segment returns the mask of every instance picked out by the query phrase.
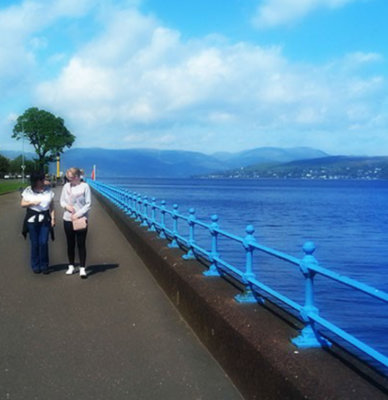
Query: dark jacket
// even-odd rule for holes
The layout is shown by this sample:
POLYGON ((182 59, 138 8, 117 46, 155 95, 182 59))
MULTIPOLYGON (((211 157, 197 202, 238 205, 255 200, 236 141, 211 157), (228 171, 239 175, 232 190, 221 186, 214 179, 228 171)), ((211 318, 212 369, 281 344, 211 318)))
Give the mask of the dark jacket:
POLYGON ((50 232, 51 238, 54 242, 55 239, 54 230, 52 226, 51 225, 51 218, 49 210, 48 210, 41 212, 36 211, 29 208, 27 208, 25 217, 23 222, 22 235, 26 238, 28 231, 28 219, 30 219, 30 217, 35 216, 35 220, 34 224, 41 224, 45 223, 50 225, 50 232), (43 220, 39 222, 39 215, 43 215, 43 220))

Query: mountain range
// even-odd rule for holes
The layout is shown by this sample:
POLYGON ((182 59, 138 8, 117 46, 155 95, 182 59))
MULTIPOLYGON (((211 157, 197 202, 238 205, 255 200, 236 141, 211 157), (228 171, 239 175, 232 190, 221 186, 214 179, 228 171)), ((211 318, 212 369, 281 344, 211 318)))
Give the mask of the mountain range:
MULTIPOLYGON (((98 177, 168 178, 209 177, 232 178, 297 178, 320 179, 345 179, 349 178, 362 179, 388 179, 388 157, 335 156, 331 156, 321 150, 305 147, 286 148, 262 147, 233 153, 229 152, 220 152, 208 155, 200 152, 172 150, 140 149, 124 149, 118 150, 95 148, 76 148, 65 151, 61 156, 61 170, 65 171, 69 167, 76 166, 84 169, 86 176, 90 176, 93 165, 96 165, 98 177)), ((21 154, 15 151, 0 151, 1 154, 12 159, 21 154)), ((34 157, 34 153, 25 153, 26 160, 34 157)), ((51 171, 55 171, 54 163, 51 171)))
POLYGON ((212 178, 226 178, 261 179, 265 178, 296 179, 335 179, 339 180, 348 179, 367 180, 384 179, 388 179, 388 157, 384 156, 367 157, 363 156, 327 156, 318 158, 298 160, 284 163, 260 163, 248 166, 212 174, 212 178))
POLYGON ((96 165, 98 177, 131 177, 142 178, 147 177, 168 178, 186 178, 192 176, 205 175, 220 171, 224 171, 247 166, 257 163, 265 163, 269 162, 276 163, 288 162, 303 159, 312 159, 327 156, 327 154, 319 150, 303 147, 285 149, 269 147, 265 147, 233 153, 216 153, 210 155, 198 152, 173 150, 137 149, 131 149, 115 150, 95 148, 71 149, 62 154, 61 167, 62 171, 72 166, 78 166, 84 169, 87 175, 92 169, 93 165, 96 165))

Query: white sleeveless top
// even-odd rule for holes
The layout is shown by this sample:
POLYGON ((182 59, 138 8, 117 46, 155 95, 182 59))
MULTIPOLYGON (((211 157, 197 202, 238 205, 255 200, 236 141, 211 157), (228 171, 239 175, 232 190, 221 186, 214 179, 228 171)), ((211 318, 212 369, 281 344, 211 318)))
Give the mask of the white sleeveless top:
MULTIPOLYGON (((54 192, 50 188, 46 188, 41 192, 36 192, 29 186, 22 192, 21 196, 26 202, 39 201, 39 205, 27 207, 33 210, 38 212, 42 212, 46 211, 50 208, 50 204, 54 197, 54 192)), ((28 222, 35 222, 35 216, 28 219, 28 222)), ((39 223, 44 219, 44 215, 39 215, 39 223)))

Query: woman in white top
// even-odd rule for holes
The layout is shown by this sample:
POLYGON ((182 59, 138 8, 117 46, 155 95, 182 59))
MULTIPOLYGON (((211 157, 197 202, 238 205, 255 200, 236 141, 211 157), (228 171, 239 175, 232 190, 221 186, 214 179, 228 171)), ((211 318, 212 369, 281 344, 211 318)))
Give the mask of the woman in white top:
POLYGON ((67 251, 69 263, 66 273, 68 275, 74 274, 75 268, 75 244, 77 244, 80 262, 80 268, 79 273, 81 278, 87 278, 86 269, 86 246, 87 226, 83 229, 75 230, 73 226, 73 222, 81 218, 85 217, 87 221, 89 211, 91 207, 91 193, 89 185, 81 180, 81 171, 77 168, 71 168, 66 171, 66 176, 69 182, 65 184, 62 190, 60 201, 61 207, 65 209, 63 217, 64 222, 64 226, 67 242, 67 251))
POLYGON ((54 194, 49 187, 45 187, 45 176, 43 172, 33 172, 30 177, 31 185, 26 188, 22 193, 21 206, 27 209, 23 227, 23 232, 24 238, 29 233, 31 244, 31 267, 34 273, 38 273, 42 272, 47 275, 48 271, 49 258, 48 251, 48 241, 50 230, 53 238, 53 228, 55 225, 53 202, 54 194))

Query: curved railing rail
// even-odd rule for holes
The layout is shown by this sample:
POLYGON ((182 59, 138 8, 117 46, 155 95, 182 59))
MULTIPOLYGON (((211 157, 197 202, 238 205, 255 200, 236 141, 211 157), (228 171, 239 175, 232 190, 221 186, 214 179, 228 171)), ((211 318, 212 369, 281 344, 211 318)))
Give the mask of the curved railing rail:
POLYGON ((313 254, 315 250, 315 244, 309 241, 304 244, 303 249, 305 256, 299 259, 284 253, 262 245, 255 240, 253 225, 246 226, 246 237, 240 237, 220 229, 217 215, 212 215, 210 225, 196 219, 195 210, 191 208, 188 216, 183 215, 178 212, 178 207, 175 203, 172 210, 167 209, 165 200, 158 205, 155 198, 151 199, 116 185, 109 185, 94 181, 89 181, 90 185, 136 221, 150 230, 158 233, 160 238, 170 239, 169 248, 180 247, 185 249, 184 260, 193 259, 201 256, 209 262, 208 268, 203 274, 207 276, 215 276, 228 275, 239 281, 244 287, 243 292, 235 297, 236 301, 244 303, 258 302, 263 303, 265 296, 274 299, 295 311, 305 325, 297 337, 292 339, 292 343, 300 348, 331 346, 330 342, 322 332, 321 326, 382 365, 384 369, 388 369, 388 358, 371 347, 319 315, 319 311, 314 301, 314 277, 318 274, 364 293, 388 304, 388 293, 382 291, 347 277, 338 274, 320 266, 313 254), (265 253, 298 267, 305 280, 305 295, 304 304, 299 304, 259 281, 253 271, 253 255, 254 251, 265 253), (219 237, 223 237, 240 244, 245 250, 245 270, 242 271, 224 260, 221 256, 218 249, 219 237), (210 250, 203 248, 196 241, 195 237, 196 227, 201 227, 209 231, 211 238, 210 250), (179 222, 184 222, 188 227, 188 235, 184 236, 179 230, 179 222), (167 227, 166 220, 167 214, 172 222, 172 227, 167 227))

